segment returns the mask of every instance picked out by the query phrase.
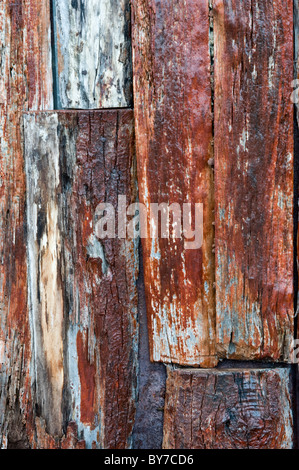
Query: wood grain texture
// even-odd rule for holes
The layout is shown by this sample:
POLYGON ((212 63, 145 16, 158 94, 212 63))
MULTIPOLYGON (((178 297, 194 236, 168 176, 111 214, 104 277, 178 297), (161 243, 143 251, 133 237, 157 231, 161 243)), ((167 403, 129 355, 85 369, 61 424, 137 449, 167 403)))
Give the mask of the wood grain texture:
MULTIPOLYGON (((212 127, 209 40, 209 12, 208 1, 180 1, 136 0, 132 3, 134 91, 138 173, 140 200, 150 214, 150 203, 180 204, 181 210, 184 203, 203 203, 204 230, 202 248, 186 250, 183 238, 143 238, 144 267, 151 355, 151 360, 193 365, 212 366, 216 364, 215 351, 215 309, 213 285, 214 276, 213 235, 213 172, 208 163, 212 155, 212 127)), ((159 228, 151 218, 147 222, 148 234, 153 227, 157 233, 159 228)))
POLYGON ((130 0, 53 0, 54 9, 57 58, 59 105, 62 109, 72 108, 91 109, 99 108, 130 107, 132 103, 132 74, 131 53, 130 0))
POLYGON ((164 426, 164 439, 163 448, 168 449, 289 449, 293 447, 293 421, 289 389, 290 385, 290 372, 288 368, 267 369, 203 370, 178 369, 168 368, 164 426))
MULTIPOLYGON (((135 165, 133 131, 133 112, 129 110, 118 111, 33 113, 25 115, 25 151, 27 186, 27 212, 30 320, 32 331, 32 348, 34 353, 31 364, 35 417, 48 432, 51 445, 58 447, 66 445, 64 431, 69 424, 71 434, 81 440, 86 448, 127 448, 131 446, 136 397, 138 337, 137 314, 138 243, 132 239, 99 239, 96 232, 97 210, 99 203, 109 203, 118 210, 118 195, 126 195, 128 204, 136 202, 135 165)), ((39 447, 50 443, 41 441, 39 447)))
POLYGON ((295 105, 296 108, 297 126, 299 122, 299 84, 299 0, 294 0, 294 57, 295 61, 294 68, 294 90, 292 94, 292 101, 295 105))
MULTIPOLYGON (((297 207, 294 208, 294 217, 298 216, 297 217, 297 238, 296 243, 297 251, 296 249, 297 274, 298 274, 299 270, 299 198, 299 162, 296 156, 299 150, 299 0, 294 0, 294 80, 292 84, 294 89, 291 96, 291 100, 295 106, 295 117, 294 124, 295 122, 294 139, 294 170, 295 174, 294 177, 295 205, 297 202, 297 207)), ((299 339, 299 325, 297 321, 297 329, 296 334, 299 339)), ((298 294, 297 295, 297 312, 299 311, 298 294)), ((298 276, 297 277, 297 290, 299 287, 298 280, 298 276)))
POLYGON ((1 0, 0 5, 0 345, 0 447, 7 448, 27 447, 28 441, 24 423, 30 423, 31 390, 29 385, 30 337, 27 309, 27 286, 26 249, 24 225, 25 191, 25 178, 23 164, 22 129, 22 110, 49 109, 53 108, 52 91, 51 39, 49 1, 35 0, 1 0))
POLYGON ((274 361, 290 362, 290 347, 293 336, 293 181, 293 105, 290 99, 292 89, 293 67, 293 1, 246 0, 242 4, 238 1, 214 0, 215 67, 215 175, 216 207, 216 288, 217 310, 217 345, 220 356, 238 359, 270 359, 274 361))

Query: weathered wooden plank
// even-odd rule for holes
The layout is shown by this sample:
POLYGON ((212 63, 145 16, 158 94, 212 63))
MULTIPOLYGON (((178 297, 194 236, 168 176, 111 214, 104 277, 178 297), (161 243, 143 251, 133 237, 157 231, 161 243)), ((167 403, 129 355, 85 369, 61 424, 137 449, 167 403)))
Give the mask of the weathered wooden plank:
MULTIPOLYGON (((154 229, 153 237, 143 238, 145 284, 149 319, 151 359, 157 361, 172 362, 187 365, 213 366, 216 362, 214 346, 215 342, 215 312, 213 282, 214 278, 213 235, 213 172, 208 163, 212 155, 212 133, 209 34, 209 0, 200 2, 193 0, 186 2, 182 1, 136 0, 133 4, 133 56, 135 111, 138 172, 140 200, 150 214, 151 204, 179 204, 182 212, 184 203, 190 203, 194 210, 195 204, 203 203, 203 245, 194 249, 186 249, 184 237, 174 239, 172 231, 167 239, 162 237, 154 217, 148 217, 147 223, 148 235, 154 229)), ((192 226, 194 231, 194 213, 192 226)))
MULTIPOLYGON (((294 156, 295 154, 294 169, 295 174, 294 177, 294 184, 295 198, 297 198, 297 207, 294 208, 294 217, 298 216, 297 217, 297 253, 296 251, 297 259, 297 274, 299 269, 299 256, 298 258, 299 250, 299 190, 299 163, 296 157, 297 153, 299 150, 299 0, 294 0, 294 69, 294 78, 293 85, 294 89, 291 96, 291 100, 295 105, 295 114, 294 149, 294 156)), ((298 332, 299 325, 297 321, 297 337, 299 337, 298 332)), ((297 312, 299 307, 298 300, 297 302, 297 312)), ((298 281, 298 275, 297 278, 298 281)))
MULTIPOLYGON (((32 387, 34 391, 34 416, 55 440, 57 447, 63 444, 64 429, 73 422, 86 447, 123 448, 130 447, 135 413, 138 339, 137 314, 138 243, 132 238, 99 239, 97 228, 98 205, 109 202, 118 211, 118 195, 127 197, 127 205, 136 202, 135 165, 133 131, 133 112, 129 110, 116 111, 32 113, 25 115, 25 153, 27 184, 27 208, 29 295, 33 358, 31 367, 34 372, 32 387)), ((41 441, 39 447, 50 443, 41 441)))
POLYGON ((168 373, 165 411, 163 448, 168 449, 288 449, 293 448, 293 421, 289 388, 291 383, 289 368, 265 369, 202 370, 175 369, 168 367, 168 373))
POLYGON ((59 104, 60 108, 78 108, 87 109, 121 107, 130 107, 132 103, 132 76, 130 26, 130 0, 53 0, 56 31, 59 104))
POLYGON ((258 359, 267 358, 277 361, 290 361, 290 347, 293 335, 293 168, 293 106, 290 98, 292 90, 293 66, 293 1, 248 0, 244 2, 223 0, 215 0, 214 5, 215 64, 215 175, 216 207, 216 289, 217 311, 217 339, 218 351, 221 356, 239 359, 258 359))
POLYGON ((296 110, 297 126, 299 122, 299 64, 299 0, 294 0, 294 57, 295 61, 294 68, 294 80, 293 84, 294 86, 294 90, 291 97, 292 102, 295 104, 296 110))
POLYGON ((27 447, 25 422, 30 423, 31 390, 28 386, 30 351, 30 337, 27 311, 26 250, 24 229, 25 179, 23 167, 23 158, 21 116, 23 110, 53 108, 52 95, 51 37, 49 2, 37 0, 1 0, 0 5, 0 331, 1 349, 0 380, 0 447, 27 447))

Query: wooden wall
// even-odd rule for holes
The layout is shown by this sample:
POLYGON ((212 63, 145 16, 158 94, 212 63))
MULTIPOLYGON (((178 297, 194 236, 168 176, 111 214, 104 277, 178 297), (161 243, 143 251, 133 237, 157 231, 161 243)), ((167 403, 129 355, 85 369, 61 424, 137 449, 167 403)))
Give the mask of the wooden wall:
POLYGON ((294 354, 296 286, 295 248, 298 181, 294 140, 293 50, 298 55, 298 16, 292 0, 23 0, 3 0, 0 4, 0 444, 2 448, 292 448, 294 444, 294 354), (187 234, 158 236, 160 225, 148 216, 145 227, 152 236, 141 240, 124 236, 102 240, 96 231, 99 204, 109 203, 116 213, 139 201, 150 211, 151 204, 203 204, 202 244, 191 243, 187 234))

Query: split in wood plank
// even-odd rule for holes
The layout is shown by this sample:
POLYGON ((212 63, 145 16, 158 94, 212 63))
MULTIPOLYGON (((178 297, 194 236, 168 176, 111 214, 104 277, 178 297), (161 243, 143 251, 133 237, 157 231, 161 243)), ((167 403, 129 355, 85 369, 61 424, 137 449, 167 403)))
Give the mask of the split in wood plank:
POLYGON ((128 107, 132 106, 132 78, 131 45, 130 0, 53 0, 55 48, 57 59, 57 76, 59 99, 59 107, 63 109, 72 108, 88 109, 103 108, 128 107))

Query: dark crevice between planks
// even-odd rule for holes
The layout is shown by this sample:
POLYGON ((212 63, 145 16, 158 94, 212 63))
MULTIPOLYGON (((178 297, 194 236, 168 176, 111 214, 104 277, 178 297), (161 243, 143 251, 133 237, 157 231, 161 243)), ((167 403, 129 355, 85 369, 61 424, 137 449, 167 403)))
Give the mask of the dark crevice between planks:
POLYGON ((58 110, 62 109, 61 106, 59 90, 58 63, 57 44, 56 37, 57 39, 56 20, 56 11, 55 7, 54 0, 50 0, 50 10, 51 32, 51 40, 52 62, 53 86, 53 94, 54 110, 58 110))
POLYGON ((166 369, 163 363, 150 363, 148 327, 145 297, 145 291, 143 269, 142 249, 140 242, 139 251, 140 266, 137 286, 138 292, 138 312, 139 334, 139 358, 138 387, 138 396, 135 423, 133 433, 133 449, 162 449, 164 414, 164 409, 166 382, 166 369))
MULTIPOLYGON (((224 359, 219 361, 218 365, 214 368, 208 370, 215 370, 244 369, 275 369, 280 368, 289 369, 291 365, 290 364, 281 362, 275 363, 271 361, 268 362, 264 360, 247 360, 249 361, 238 360, 224 359)), ((197 370, 194 367, 193 369, 189 366, 182 366, 175 364, 175 369, 190 370, 197 370)), ((200 370, 205 370, 205 368, 200 368, 200 370)))

